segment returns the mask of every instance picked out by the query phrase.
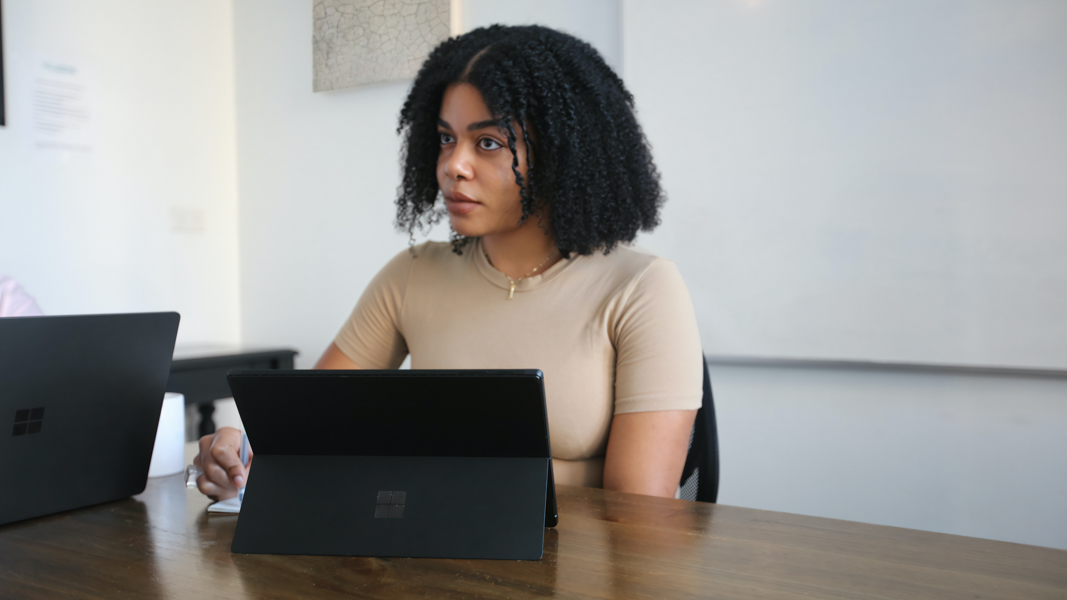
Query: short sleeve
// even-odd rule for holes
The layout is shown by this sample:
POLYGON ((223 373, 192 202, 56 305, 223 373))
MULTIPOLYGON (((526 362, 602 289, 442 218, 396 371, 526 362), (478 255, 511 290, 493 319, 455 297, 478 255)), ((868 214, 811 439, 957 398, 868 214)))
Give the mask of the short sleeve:
POLYGON ((703 354, 694 309, 686 287, 674 263, 658 257, 642 273, 625 299, 620 316, 615 326, 616 365, 614 414, 663 410, 693 410, 701 408, 703 376, 703 354))
POLYGON ((341 352, 363 369, 394 369, 399 367, 409 352, 400 325, 400 318, 409 276, 414 258, 411 250, 404 250, 383 267, 364 291, 349 318, 342 327, 334 341, 341 352))

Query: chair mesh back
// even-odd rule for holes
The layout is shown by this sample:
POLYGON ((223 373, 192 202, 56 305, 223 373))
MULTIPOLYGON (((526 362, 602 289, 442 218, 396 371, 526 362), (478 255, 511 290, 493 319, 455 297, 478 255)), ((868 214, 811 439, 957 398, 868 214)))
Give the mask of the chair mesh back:
POLYGON ((693 471, 689 478, 680 486, 679 495, 680 499, 692 501, 696 501, 698 491, 700 470, 698 466, 693 471))
POLYGON ((705 359, 703 374, 703 389, 702 406, 698 411, 690 439, 689 448, 680 484, 679 497, 683 499, 710 502, 716 502, 719 479, 719 457, 716 418, 708 368, 705 359))

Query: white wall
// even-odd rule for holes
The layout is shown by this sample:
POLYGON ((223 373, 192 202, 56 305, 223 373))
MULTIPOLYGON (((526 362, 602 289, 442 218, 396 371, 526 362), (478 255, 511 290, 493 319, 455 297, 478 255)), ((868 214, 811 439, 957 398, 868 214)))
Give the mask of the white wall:
POLYGON ((399 174, 396 118, 409 83, 396 83, 325 93, 312 93, 311 6, 307 2, 239 0, 234 3, 238 166, 240 197, 242 320, 244 342, 249 345, 279 344, 299 349, 298 367, 310 367, 333 338, 369 280, 386 261, 406 246, 406 238, 393 231, 393 201, 399 174))
POLYGON ((463 31, 499 23, 513 25, 536 24, 554 28, 574 35, 588 42, 598 50, 608 64, 618 73, 622 72, 623 49, 621 20, 622 12, 619 0, 540 0, 536 2, 518 2, 503 0, 461 0, 463 31))
POLYGON ((706 351, 721 354, 1067 368, 1067 110, 1067 3, 1038 0, 866 0, 731 0, 685 1, 625 0, 624 5, 625 74, 659 164, 668 197, 662 228, 641 242, 676 261, 695 297, 706 351))
MULTIPOLYGON (((631 89, 669 196, 661 228, 639 241, 677 262, 694 299, 706 351, 713 354, 1067 367, 1067 169, 1067 36, 1067 4, 1052 2, 926 1, 852 2, 841 0, 663 2, 623 0, 624 78, 631 89)), ((712 371, 722 443, 722 503, 1067 548, 1067 381, 831 369, 715 366, 712 371)))
POLYGON ((721 461, 720 503, 972 536, 1067 549, 1067 379, 1042 379, 888 371, 757 367, 712 365, 711 372, 719 426, 721 461))
POLYGON ((232 16, 230 3, 206 0, 165 3, 128 0, 4 0, 3 10, 8 126, 0 129, 0 270, 18 278, 48 314, 172 310, 183 313, 178 343, 237 343, 240 337, 237 274, 237 210, 233 103, 232 16), (28 75, 35 61, 42 56, 71 61, 94 71, 93 151, 68 163, 56 162, 33 150, 28 75))
MULTIPOLYGON (((310 367, 333 338, 371 277, 395 254, 407 246, 407 238, 393 229, 395 189, 399 181, 399 140, 395 132, 397 116, 411 82, 369 86, 325 93, 312 93, 311 8, 306 2, 235 0, 234 7, 238 163, 240 195, 242 321, 245 344, 253 345, 281 344, 299 349, 298 367, 310 367)), ((464 30, 496 22, 516 24, 539 21, 567 29, 590 40, 617 66, 620 53, 618 30, 619 9, 616 2, 556 3, 525 4, 476 0, 463 3, 464 30)), ((444 239, 447 234, 439 230, 434 239, 444 239)))

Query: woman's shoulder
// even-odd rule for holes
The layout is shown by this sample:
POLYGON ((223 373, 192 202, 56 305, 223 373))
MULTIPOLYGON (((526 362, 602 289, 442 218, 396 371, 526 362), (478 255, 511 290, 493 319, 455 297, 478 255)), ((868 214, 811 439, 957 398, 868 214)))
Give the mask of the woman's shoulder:
POLYGON ((450 261, 459 257, 452 252, 452 246, 450 242, 428 241, 409 246, 397 252, 387 263, 383 270, 408 270, 415 264, 422 265, 450 261))
MULTIPOLYGON (((462 256, 456 254, 453 250, 453 243, 445 241, 437 241, 429 240, 422 243, 412 246, 407 250, 411 257, 418 260, 426 260, 427 262, 448 261, 454 260, 462 256)), ((474 245, 468 243, 463 249, 464 253, 469 252, 474 245)))
POLYGON ((566 268, 567 289, 581 290, 581 297, 600 298, 605 306, 627 306, 651 297, 683 297, 688 299, 688 293, 678 270, 673 262, 639 246, 620 244, 608 253, 596 252, 590 255, 575 257, 566 268))
POLYGON ((397 253, 382 270, 390 278, 403 279, 405 288, 409 282, 417 282, 421 285, 439 286, 455 281, 457 275, 464 273, 471 268, 471 254, 474 250, 474 244, 468 244, 462 248, 462 254, 455 254, 452 242, 427 241, 405 248, 397 253))
POLYGON ((653 252, 640 246, 631 244, 621 244, 606 254, 599 252, 586 257, 589 268, 612 278, 618 284, 635 284, 648 278, 659 279, 666 277, 670 278, 677 277, 680 281, 680 275, 673 261, 659 256, 653 252))

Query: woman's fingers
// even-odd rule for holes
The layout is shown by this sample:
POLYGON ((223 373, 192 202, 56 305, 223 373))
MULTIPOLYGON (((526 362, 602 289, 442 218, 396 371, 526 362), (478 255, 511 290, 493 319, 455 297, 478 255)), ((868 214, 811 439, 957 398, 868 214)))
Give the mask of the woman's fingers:
POLYGON ((201 492, 215 501, 227 499, 237 495, 237 491, 232 488, 223 488, 211 481, 207 479, 206 475, 202 474, 197 478, 197 487, 201 492))
MULTIPOLYGON (((210 456, 216 465, 223 470, 225 475, 236 489, 244 486, 246 475, 246 470, 240 458, 240 451, 242 436, 238 430, 231 428, 224 428, 216 433, 215 439, 210 448, 210 456)), ((213 482, 217 479, 212 477, 213 482)))
POLYGON ((201 474, 197 479, 197 486, 200 491, 206 495, 226 498, 237 494, 237 492, 225 471, 208 455, 205 457, 199 457, 201 464, 199 467, 201 474))
POLYGON ((240 460, 239 451, 241 440, 241 432, 233 428, 222 428, 214 434, 203 436, 199 441, 200 452, 193 463, 203 472, 197 479, 197 487, 203 493, 211 497, 224 499, 237 495, 237 488, 244 485, 247 474, 240 460))

